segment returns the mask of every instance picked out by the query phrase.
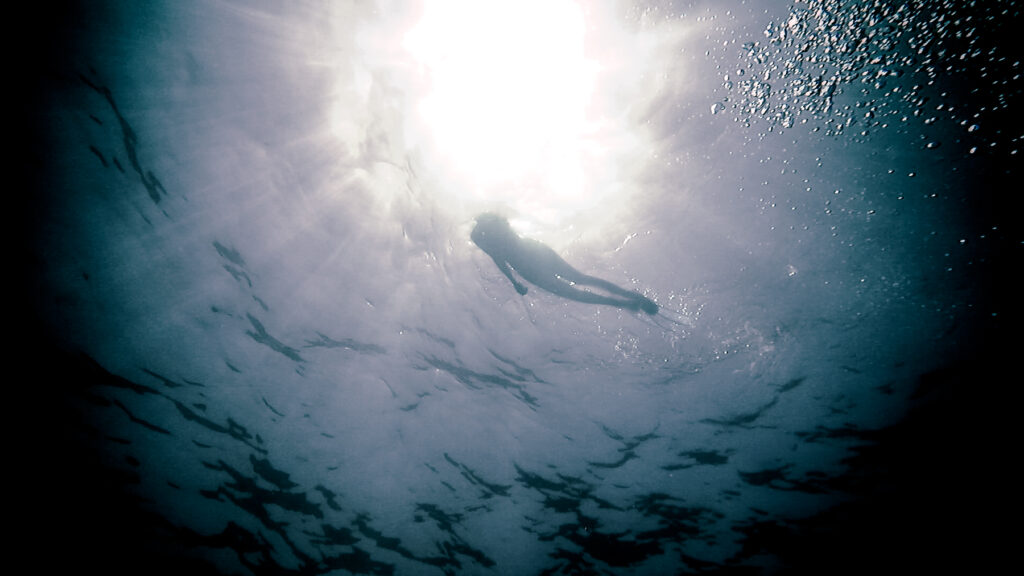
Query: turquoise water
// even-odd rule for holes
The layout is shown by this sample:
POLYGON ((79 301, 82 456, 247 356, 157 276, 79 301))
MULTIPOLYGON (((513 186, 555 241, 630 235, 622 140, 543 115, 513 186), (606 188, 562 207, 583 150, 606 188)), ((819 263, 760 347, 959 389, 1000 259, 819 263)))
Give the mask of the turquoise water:
POLYGON ((1022 130, 1010 111, 1021 95, 1020 65, 1003 42, 1019 16, 1019 3, 920 2, 911 10, 886 2, 781 2, 626 5, 586 13, 605 31, 602 54, 621 53, 628 65, 602 72, 631 82, 597 84, 610 103, 603 159, 586 172, 596 196, 618 200, 535 222, 527 235, 547 242, 576 269, 645 295, 659 306, 658 315, 568 300, 536 288, 521 296, 470 237, 475 215, 491 209, 530 219, 514 202, 451 192, 473 185, 442 162, 414 117, 423 79, 392 41, 415 20, 415 4, 175 2, 77 7, 36 18, 50 58, 32 64, 27 252, 29 339, 36 370, 27 398, 36 422, 21 440, 31 478, 22 538, 40 567, 126 573, 162 571, 244 574, 590 574, 777 573, 936 568, 951 544, 953 479, 948 473, 953 386, 986 380, 1007 319, 1002 268, 1019 256, 1021 240, 1002 191, 1014 180, 1022 130))

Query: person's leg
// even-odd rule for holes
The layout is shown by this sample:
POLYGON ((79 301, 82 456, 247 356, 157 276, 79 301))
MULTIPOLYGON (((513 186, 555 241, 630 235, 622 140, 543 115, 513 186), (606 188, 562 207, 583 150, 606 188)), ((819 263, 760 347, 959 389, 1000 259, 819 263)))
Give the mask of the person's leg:
POLYGON ((578 274, 578 279, 572 281, 578 284, 589 285, 603 289, 613 294, 619 295, 628 298, 632 298, 639 295, 635 292, 624 289, 611 282, 596 277, 583 274, 578 274))
POLYGON ((560 282, 556 284, 543 287, 548 291, 561 297, 584 303, 606 305, 624 309, 643 310, 650 314, 657 313, 657 306, 652 302, 635 293, 630 298, 619 299, 576 288, 565 282, 560 282), (652 305, 654 312, 649 312, 652 305), (645 306, 644 300, 650 305, 645 306))
POLYGON ((551 292, 564 297, 582 302, 604 304, 626 309, 641 310, 650 315, 657 314, 659 308, 653 301, 636 292, 624 289, 611 282, 579 272, 559 258, 558 268, 552 282, 546 282, 541 287, 551 292), (625 298, 622 300, 576 288, 572 284, 592 286, 625 298))

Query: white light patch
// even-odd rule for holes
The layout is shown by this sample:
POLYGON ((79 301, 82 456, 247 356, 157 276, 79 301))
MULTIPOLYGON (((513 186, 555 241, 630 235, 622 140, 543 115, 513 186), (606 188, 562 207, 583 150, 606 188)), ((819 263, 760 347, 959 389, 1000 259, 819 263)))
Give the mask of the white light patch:
POLYGON ((427 72, 430 88, 419 108, 445 163, 457 172, 468 188, 460 193, 476 199, 509 205, 515 210, 541 220, 552 221, 589 206, 582 168, 583 140, 587 130, 587 107, 593 88, 596 64, 584 57, 585 20, 579 5, 565 0, 522 0, 513 2, 470 0, 434 0, 426 3, 422 20, 406 35, 404 46, 427 72))

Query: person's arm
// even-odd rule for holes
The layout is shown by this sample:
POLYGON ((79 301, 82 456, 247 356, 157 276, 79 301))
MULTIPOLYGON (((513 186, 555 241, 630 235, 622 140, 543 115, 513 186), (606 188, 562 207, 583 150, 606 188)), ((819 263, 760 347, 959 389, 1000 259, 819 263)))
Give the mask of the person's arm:
POLYGON ((526 286, 516 280, 509 265, 506 261, 500 261, 492 256, 492 258, 501 272, 511 281, 516 291, 521 295, 525 295, 528 290, 526 286))

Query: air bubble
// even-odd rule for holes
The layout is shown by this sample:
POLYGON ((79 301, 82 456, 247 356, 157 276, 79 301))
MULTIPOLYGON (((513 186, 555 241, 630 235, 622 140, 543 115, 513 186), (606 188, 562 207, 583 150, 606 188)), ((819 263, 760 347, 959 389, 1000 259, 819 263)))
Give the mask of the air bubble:
MULTIPOLYGON (((747 117, 736 120, 745 123, 765 122, 778 128, 810 123, 812 132, 866 139, 880 129, 917 119, 927 125, 936 125, 947 119, 960 124, 965 108, 948 101, 949 93, 939 93, 940 102, 929 102, 930 87, 946 86, 970 66, 979 71, 980 79, 994 79, 988 95, 978 92, 982 111, 973 115, 972 124, 961 124, 970 133, 978 132, 982 113, 1006 108, 1006 94, 992 88, 1020 80, 1020 60, 1007 58, 1007 50, 987 38, 999 38, 999 34, 980 34, 976 22, 984 21, 998 32, 1005 32, 1011 25, 1003 2, 980 3, 926 2, 912 10, 897 2, 847 2, 843 0, 803 0, 779 21, 769 23, 763 31, 766 42, 746 42, 736 64, 721 64, 735 82, 728 90, 735 91, 736 109, 747 117), (844 92, 859 92, 865 106, 840 107, 838 100, 844 92), (845 130, 862 117, 869 125, 845 130), (775 82, 774 91, 765 85, 768 78, 775 82)), ((996 133, 992 137, 1005 145, 1006 136, 996 133)), ((1011 155, 1020 152, 1013 146, 1002 146, 1011 155)))

